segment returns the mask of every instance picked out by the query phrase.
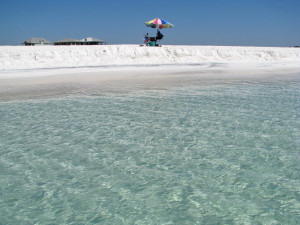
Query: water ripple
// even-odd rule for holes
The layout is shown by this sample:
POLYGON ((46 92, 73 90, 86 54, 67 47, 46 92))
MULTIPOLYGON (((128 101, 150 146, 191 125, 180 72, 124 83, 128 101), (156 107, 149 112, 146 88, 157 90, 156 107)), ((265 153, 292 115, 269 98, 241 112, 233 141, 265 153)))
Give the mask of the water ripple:
POLYGON ((261 83, 227 83, 170 90, 153 90, 132 92, 123 94, 112 93, 91 97, 78 97, 19 102, 3 102, 0 106, 0 181, 0 216, 2 224, 299 224, 300 200, 300 176, 299 157, 300 141, 299 116, 300 90, 297 82, 285 82, 261 83))

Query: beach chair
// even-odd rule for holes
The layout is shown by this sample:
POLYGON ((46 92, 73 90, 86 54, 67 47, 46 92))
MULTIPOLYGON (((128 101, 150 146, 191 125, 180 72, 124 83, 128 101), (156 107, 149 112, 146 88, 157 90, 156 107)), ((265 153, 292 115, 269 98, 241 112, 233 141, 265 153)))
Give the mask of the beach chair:
POLYGON ((151 46, 160 46, 157 44, 157 40, 156 37, 149 37, 149 40, 148 45, 151 46))

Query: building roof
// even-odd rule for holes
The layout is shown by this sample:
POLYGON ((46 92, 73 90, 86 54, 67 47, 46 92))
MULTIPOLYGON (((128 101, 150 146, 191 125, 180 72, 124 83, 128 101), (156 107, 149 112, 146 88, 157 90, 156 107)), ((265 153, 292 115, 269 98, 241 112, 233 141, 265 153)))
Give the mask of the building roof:
POLYGON ((81 39, 80 41, 87 42, 97 42, 102 43, 100 42, 105 42, 105 41, 90 37, 86 37, 88 38, 81 39))
POLYGON ((67 38, 68 39, 64 39, 53 42, 56 43, 62 43, 75 42, 80 42, 80 41, 75 39, 67 38))
POLYGON ((42 43, 47 44, 51 44, 51 42, 43 38, 33 38, 29 39, 23 43, 34 44, 41 44, 42 43))

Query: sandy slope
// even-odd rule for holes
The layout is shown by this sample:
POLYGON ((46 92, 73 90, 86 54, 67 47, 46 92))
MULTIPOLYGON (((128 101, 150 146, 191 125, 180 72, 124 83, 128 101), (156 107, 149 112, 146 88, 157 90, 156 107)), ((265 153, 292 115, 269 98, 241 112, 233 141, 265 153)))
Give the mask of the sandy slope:
POLYGON ((207 64, 209 65, 217 63, 235 63, 236 65, 255 64, 262 66, 295 66, 300 65, 300 48, 253 47, 210 46, 174 46, 152 47, 141 47, 137 45, 106 45, 102 46, 37 46, 33 47, 27 46, 0 46, 0 71, 10 71, 34 69, 81 68, 91 69, 97 67, 134 65, 132 66, 172 64, 207 64))

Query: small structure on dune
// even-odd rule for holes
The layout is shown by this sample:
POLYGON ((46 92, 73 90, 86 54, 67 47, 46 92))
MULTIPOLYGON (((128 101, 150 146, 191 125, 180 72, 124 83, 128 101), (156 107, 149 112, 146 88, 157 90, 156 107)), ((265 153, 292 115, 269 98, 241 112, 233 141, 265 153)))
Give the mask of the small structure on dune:
POLYGON ((56 45, 80 45, 80 41, 75 39, 73 39, 67 38, 69 39, 64 39, 53 42, 55 46, 56 45))
POLYGON ((82 40, 70 39, 65 39, 57 41, 54 42, 54 45, 93 45, 106 44, 106 42, 105 41, 94 38, 88 37, 89 38, 80 39, 82 40))
POLYGON ((30 46, 45 45, 50 45, 51 43, 51 42, 43 38, 32 38, 28 40, 21 44, 24 44, 26 46, 30 46))
POLYGON ((83 44, 84 45, 100 45, 98 44, 102 45, 107 43, 105 41, 90 37, 88 37, 80 40, 83 44))

